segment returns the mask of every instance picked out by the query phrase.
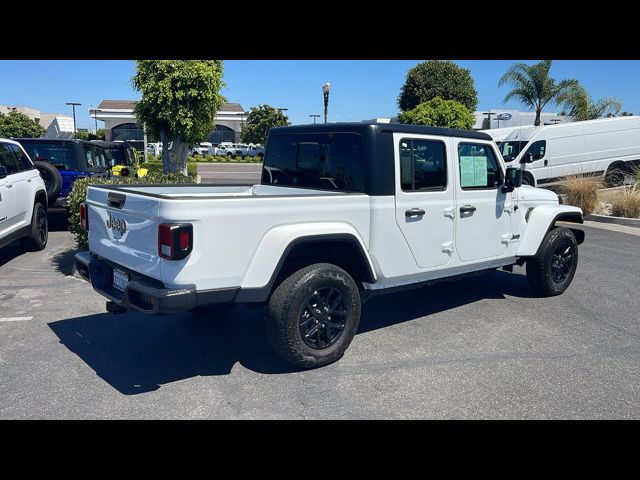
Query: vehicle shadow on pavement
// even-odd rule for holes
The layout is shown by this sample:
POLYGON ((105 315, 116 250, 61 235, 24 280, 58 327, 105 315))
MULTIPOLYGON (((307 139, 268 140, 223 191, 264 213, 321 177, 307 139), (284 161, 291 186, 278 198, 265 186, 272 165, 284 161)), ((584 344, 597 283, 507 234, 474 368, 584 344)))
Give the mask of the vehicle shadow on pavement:
POLYGON ((418 289, 406 290, 393 294, 372 297, 364 306, 358 333, 363 333, 400 323, 479 301, 483 299, 505 299, 505 295, 523 298, 531 298, 535 296, 528 286, 526 276, 502 271, 488 273, 453 281, 447 281, 418 289))
POLYGON ((17 257, 26 253, 26 249, 17 241, 6 246, 0 250, 0 267, 11 261, 17 257))
MULTIPOLYGON (((275 355, 268 343, 260 309, 251 309, 241 305, 234 308, 226 318, 212 318, 187 314, 160 316, 148 316, 134 312, 117 315, 103 313, 51 322, 49 326, 65 346, 85 362, 102 378, 117 390, 126 395, 134 395, 159 389, 161 385, 198 376, 228 375, 236 363, 261 374, 281 374, 299 371, 275 355)), ((359 333, 375 330, 488 298, 505 298, 504 294, 520 297, 531 297, 525 276, 497 272, 492 274, 410 291, 373 297, 364 307, 359 333)))

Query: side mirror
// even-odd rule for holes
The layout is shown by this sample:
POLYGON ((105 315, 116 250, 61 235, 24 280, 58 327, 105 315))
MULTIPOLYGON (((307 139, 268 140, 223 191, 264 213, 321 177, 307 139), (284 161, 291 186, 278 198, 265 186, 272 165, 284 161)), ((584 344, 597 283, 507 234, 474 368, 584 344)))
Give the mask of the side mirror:
POLYGON ((521 163, 531 163, 534 161, 534 157, 533 153, 529 153, 525 155, 524 155, 520 162, 521 163))
POLYGON ((503 193, 511 192, 522 185, 522 170, 518 168, 508 167, 505 174, 505 182, 502 188, 503 193))
POLYGON ((0 179, 4 179, 8 174, 8 172, 5 166, 0 165, 0 179))

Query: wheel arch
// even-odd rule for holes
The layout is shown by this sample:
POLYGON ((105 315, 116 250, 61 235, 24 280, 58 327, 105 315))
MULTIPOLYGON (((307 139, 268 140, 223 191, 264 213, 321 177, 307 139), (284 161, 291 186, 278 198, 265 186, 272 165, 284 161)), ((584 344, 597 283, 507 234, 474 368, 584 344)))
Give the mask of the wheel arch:
POLYGON ((36 192, 35 197, 34 206, 35 208, 35 203, 40 202, 44 207, 46 212, 47 209, 48 211, 48 197, 45 190, 40 189, 36 192))
MULTIPOLYGON (((583 224, 583 216, 580 208, 566 205, 557 206, 549 205, 530 208, 526 215, 527 221, 527 226, 517 251, 516 256, 523 257, 535 255, 545 235, 552 229, 558 226, 556 222, 562 222, 576 224, 583 224)), ((576 237, 577 244, 581 244, 584 242, 585 234, 583 230, 569 226, 576 237)))
POLYGON ((235 302, 261 302, 267 300, 271 292, 283 279, 294 271, 314 263, 332 263, 344 269, 358 282, 375 283, 377 279, 374 267, 361 239, 353 232, 343 231, 330 233, 304 233, 287 240, 283 247, 278 249, 279 253, 270 258, 278 259, 274 262, 262 262, 262 256, 271 254, 268 247, 264 248, 259 247, 249 268, 235 302), (264 268, 266 263, 274 264, 268 271, 264 268))

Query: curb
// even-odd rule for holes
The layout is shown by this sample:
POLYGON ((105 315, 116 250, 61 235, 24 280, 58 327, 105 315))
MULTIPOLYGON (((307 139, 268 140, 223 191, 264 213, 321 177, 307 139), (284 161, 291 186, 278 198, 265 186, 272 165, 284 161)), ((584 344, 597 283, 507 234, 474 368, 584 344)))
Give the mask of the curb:
POLYGON ((584 216, 584 220, 605 223, 621 225, 625 226, 632 227, 640 228, 640 219, 634 219, 622 217, 618 217, 608 216, 595 214, 592 214, 584 216))

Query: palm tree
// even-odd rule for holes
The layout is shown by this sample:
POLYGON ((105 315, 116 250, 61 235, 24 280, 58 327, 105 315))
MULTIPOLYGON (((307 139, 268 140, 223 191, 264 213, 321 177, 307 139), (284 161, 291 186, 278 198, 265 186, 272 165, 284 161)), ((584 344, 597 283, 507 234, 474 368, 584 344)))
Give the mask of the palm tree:
POLYGON ((544 60, 538 63, 531 65, 520 63, 513 64, 499 81, 499 86, 509 83, 513 88, 504 98, 505 103, 515 98, 530 108, 535 109, 536 115, 534 125, 539 127, 541 112, 548 103, 558 103, 558 98, 564 95, 577 84, 577 80, 567 79, 558 82, 549 76, 552 60, 544 60))
POLYGON ((572 116, 575 121, 591 120, 607 116, 614 116, 618 114, 622 108, 622 104, 617 98, 604 97, 595 102, 593 102, 590 96, 584 87, 578 84, 560 96, 558 100, 563 106, 569 116, 572 116))

